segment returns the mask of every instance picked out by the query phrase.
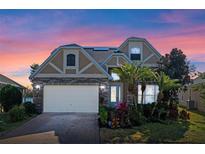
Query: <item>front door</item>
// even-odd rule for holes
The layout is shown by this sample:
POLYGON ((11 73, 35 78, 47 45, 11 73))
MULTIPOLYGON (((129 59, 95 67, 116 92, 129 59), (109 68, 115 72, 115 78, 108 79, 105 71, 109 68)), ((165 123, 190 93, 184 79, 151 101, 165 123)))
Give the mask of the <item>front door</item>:
POLYGON ((115 104, 116 103, 120 102, 121 100, 121 86, 119 85, 112 85, 110 88, 110 102, 115 104))

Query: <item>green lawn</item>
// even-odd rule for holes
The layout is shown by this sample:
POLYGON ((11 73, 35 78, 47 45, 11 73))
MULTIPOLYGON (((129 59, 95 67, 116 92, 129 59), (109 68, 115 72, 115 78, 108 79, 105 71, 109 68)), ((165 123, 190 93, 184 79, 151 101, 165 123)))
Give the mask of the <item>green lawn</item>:
POLYGON ((36 115, 34 115, 30 117, 26 117, 23 121, 15 122, 10 122, 9 117, 7 113, 0 113, 0 132, 6 131, 14 129, 19 126, 31 119, 35 116, 36 115))
POLYGON ((148 123, 141 126, 130 129, 115 129, 101 128, 100 132, 101 138, 101 143, 205 143, 205 114, 199 113, 200 112, 189 111, 190 113, 190 120, 186 122, 187 121, 170 122, 169 124, 153 123, 148 123))

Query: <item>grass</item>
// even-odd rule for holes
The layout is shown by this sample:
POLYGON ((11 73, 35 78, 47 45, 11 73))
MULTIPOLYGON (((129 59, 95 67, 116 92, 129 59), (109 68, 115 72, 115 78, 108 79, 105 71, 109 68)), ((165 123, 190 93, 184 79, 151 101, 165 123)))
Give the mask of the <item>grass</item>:
POLYGON ((28 117, 30 116, 25 117, 25 119, 21 121, 17 122, 11 122, 9 119, 9 117, 7 113, 0 113, 0 132, 7 131, 14 129, 18 127, 24 123, 28 121, 34 117, 35 115, 28 117))
POLYGON ((104 143, 205 143, 205 114, 194 111, 189 111, 190 113, 190 120, 188 121, 181 121, 183 120, 169 122, 169 124, 155 123, 147 123, 141 126, 132 128, 133 129, 115 129, 101 128, 100 132, 101 138, 101 142, 104 143))

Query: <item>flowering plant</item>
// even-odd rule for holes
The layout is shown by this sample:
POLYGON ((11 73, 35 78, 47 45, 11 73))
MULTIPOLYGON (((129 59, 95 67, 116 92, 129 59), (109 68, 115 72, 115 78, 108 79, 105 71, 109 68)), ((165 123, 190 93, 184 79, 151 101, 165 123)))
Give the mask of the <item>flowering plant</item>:
POLYGON ((115 108, 117 109, 115 110, 126 111, 128 110, 128 106, 126 102, 120 102, 118 103, 117 103, 115 108))

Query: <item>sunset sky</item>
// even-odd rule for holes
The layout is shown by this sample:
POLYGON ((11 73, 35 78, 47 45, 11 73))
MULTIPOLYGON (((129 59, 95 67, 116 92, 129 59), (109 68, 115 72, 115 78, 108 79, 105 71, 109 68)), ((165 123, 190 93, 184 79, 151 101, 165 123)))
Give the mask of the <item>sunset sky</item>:
POLYGON ((25 86, 31 85, 28 78, 30 70, 30 65, 33 63, 37 63, 41 64, 49 55, 52 51, 54 49, 61 45, 66 44, 75 43, 86 46, 118 46, 127 38, 133 36, 146 38, 162 55, 171 51, 172 48, 179 48, 186 54, 188 59, 196 66, 198 71, 205 71, 205 10, 0 10, 0 73, 5 75, 25 86))

